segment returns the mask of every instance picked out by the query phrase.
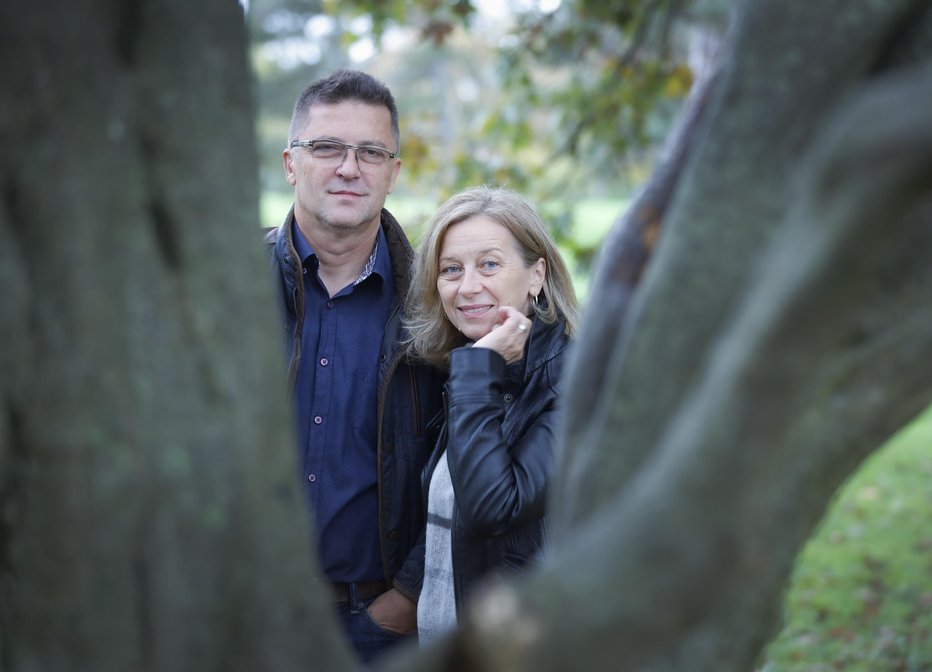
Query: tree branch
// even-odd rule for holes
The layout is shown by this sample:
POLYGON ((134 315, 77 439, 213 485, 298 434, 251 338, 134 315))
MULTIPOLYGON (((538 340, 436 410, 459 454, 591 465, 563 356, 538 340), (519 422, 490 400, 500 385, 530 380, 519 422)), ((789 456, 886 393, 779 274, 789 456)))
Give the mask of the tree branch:
MULTIPOLYGON (((573 447, 574 458, 570 463, 577 469, 583 469, 587 464, 584 453, 601 445, 600 436, 605 424, 600 420, 609 405, 605 403, 609 373, 614 368, 605 362, 605 353, 613 353, 616 359, 624 356, 625 346, 615 347, 625 326, 629 306, 662 233, 664 218, 702 127, 705 112, 721 75, 717 70, 698 82, 686 106, 683 117, 672 135, 665 155, 647 183, 612 228, 603 243, 591 284, 597 288, 596 309, 585 312, 581 330, 585 335, 585 345, 574 351, 567 375, 567 387, 577 392, 565 398, 566 438, 562 445, 573 447)), ((559 512, 567 509, 561 502, 551 507, 559 512)))
POLYGON ((694 387, 635 482, 556 548, 549 567, 517 588, 501 588, 476 607, 471 626, 484 640, 485 669, 501 669, 504 655, 523 664, 510 669, 569 670, 585 650, 587 669, 748 670, 777 623, 782 591, 796 556, 837 487, 867 454, 932 401, 932 324, 916 310, 932 293, 932 182, 932 120, 925 111, 932 108, 932 66, 873 83, 830 116, 799 180, 804 195, 788 215, 785 233, 775 239, 757 275, 694 387))
MULTIPOLYGON (((590 405, 576 404, 559 470, 562 476, 552 494, 562 527, 571 527, 611 500, 647 459, 704 367, 711 348, 757 269, 764 249, 785 224, 787 206, 799 199, 797 177, 801 158, 810 152, 826 117, 834 112, 839 99, 861 83, 877 76, 875 65, 889 38, 916 4, 916 0, 893 0, 882 5, 863 1, 849 7, 856 17, 845 31, 825 30, 838 20, 836 9, 825 5, 763 1, 745 4, 725 53, 722 81, 708 104, 703 132, 697 137, 690 161, 664 214, 664 236, 636 293, 630 298, 620 330, 607 325, 586 330, 577 348, 587 360, 577 360, 572 374, 577 381, 601 381, 600 386, 578 385, 571 397, 593 388, 598 398, 583 397, 590 405), (597 338, 599 357, 590 357, 589 333, 597 338)), ((585 318, 597 324, 613 321, 617 290, 600 278, 592 284, 585 318)), ((609 265, 612 261, 604 256, 599 266, 609 265)))

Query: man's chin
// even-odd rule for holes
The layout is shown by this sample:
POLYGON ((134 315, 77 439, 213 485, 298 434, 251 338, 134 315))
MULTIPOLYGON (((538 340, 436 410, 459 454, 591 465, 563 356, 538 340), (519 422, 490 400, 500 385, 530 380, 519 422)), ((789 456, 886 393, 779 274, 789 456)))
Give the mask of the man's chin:
POLYGON ((334 229, 349 231, 355 231, 372 227, 378 226, 380 219, 380 211, 365 213, 341 211, 328 213, 327 223, 334 229))

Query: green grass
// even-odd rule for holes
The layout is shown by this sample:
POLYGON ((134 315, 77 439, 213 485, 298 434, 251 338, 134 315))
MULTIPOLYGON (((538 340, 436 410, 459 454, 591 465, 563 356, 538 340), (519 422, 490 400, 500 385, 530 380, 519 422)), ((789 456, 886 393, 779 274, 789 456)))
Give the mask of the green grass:
MULTIPOLYGON (((416 198, 394 195, 390 194, 386 201, 386 207, 398 220, 406 230, 410 238, 416 240, 423 226, 439 205, 424 198, 416 198)), ((264 191, 260 199, 260 217, 262 226, 267 227, 280 225, 292 204, 293 197, 291 192, 279 191, 264 191)))
MULTIPOLYGON (((607 232, 626 206, 626 202, 615 199, 586 199, 575 205, 573 213, 573 222, 570 233, 572 245, 561 245, 560 249, 573 275, 577 293, 581 300, 586 296, 588 290, 589 264, 593 255, 607 232)), ((439 205, 425 198, 415 198, 392 194, 386 200, 386 206, 404 227, 416 247, 424 225, 439 205)), ((260 208, 261 225, 265 227, 280 226, 292 203, 291 192, 266 191, 261 195, 260 208)))
POLYGON ((577 204, 574 209, 574 221, 571 235, 578 246, 588 248, 597 248, 611 227, 627 207, 627 201, 612 199, 588 199, 577 204))
MULTIPOLYGON (((621 212, 626 202, 614 199, 588 199, 577 204, 574 209, 574 220, 571 235, 579 247, 596 248, 612 224, 621 212)), ((414 238, 439 205, 425 198, 414 198, 390 194, 385 205, 414 238)), ((292 203, 292 196, 291 192, 266 191, 261 194, 260 205, 260 214, 262 226, 279 226, 292 203)))
POLYGON ((932 407, 874 454, 840 491, 816 535, 810 541, 799 558, 786 599, 784 629, 769 646, 762 672, 817 672, 841 670, 848 672, 909 672, 932 671, 932 407))
POLYGON ((293 198, 290 192, 264 191, 261 193, 259 206, 260 214, 260 223, 262 227, 276 227, 281 225, 293 202, 293 198))

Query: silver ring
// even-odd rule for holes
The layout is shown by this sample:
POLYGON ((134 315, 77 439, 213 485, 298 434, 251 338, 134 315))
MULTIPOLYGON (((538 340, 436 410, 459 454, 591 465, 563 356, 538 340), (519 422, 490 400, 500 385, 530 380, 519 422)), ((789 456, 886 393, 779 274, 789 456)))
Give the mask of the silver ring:
POLYGON ((522 332, 526 331, 527 328, 525 324, 521 323, 517 326, 518 330, 522 332))

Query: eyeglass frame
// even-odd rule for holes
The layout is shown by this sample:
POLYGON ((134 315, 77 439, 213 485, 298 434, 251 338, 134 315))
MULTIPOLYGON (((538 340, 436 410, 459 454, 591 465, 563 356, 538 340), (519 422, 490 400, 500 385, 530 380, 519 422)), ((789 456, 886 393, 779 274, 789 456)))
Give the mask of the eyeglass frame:
MULTIPOLYGON (((337 165, 342 165, 346 158, 349 149, 353 149, 356 162, 358 167, 361 167, 359 155, 359 149, 377 150, 381 153, 387 154, 388 157, 384 163, 372 163, 363 159, 362 164, 378 167, 383 165, 387 165, 390 160, 394 159, 399 155, 400 151, 393 152, 384 147, 373 145, 356 145, 336 140, 326 139, 317 139, 313 140, 294 140, 289 144, 289 148, 302 147, 312 150, 315 144, 328 144, 342 146, 343 152, 337 165)), ((311 156, 317 160, 328 160, 322 159, 311 156)))

